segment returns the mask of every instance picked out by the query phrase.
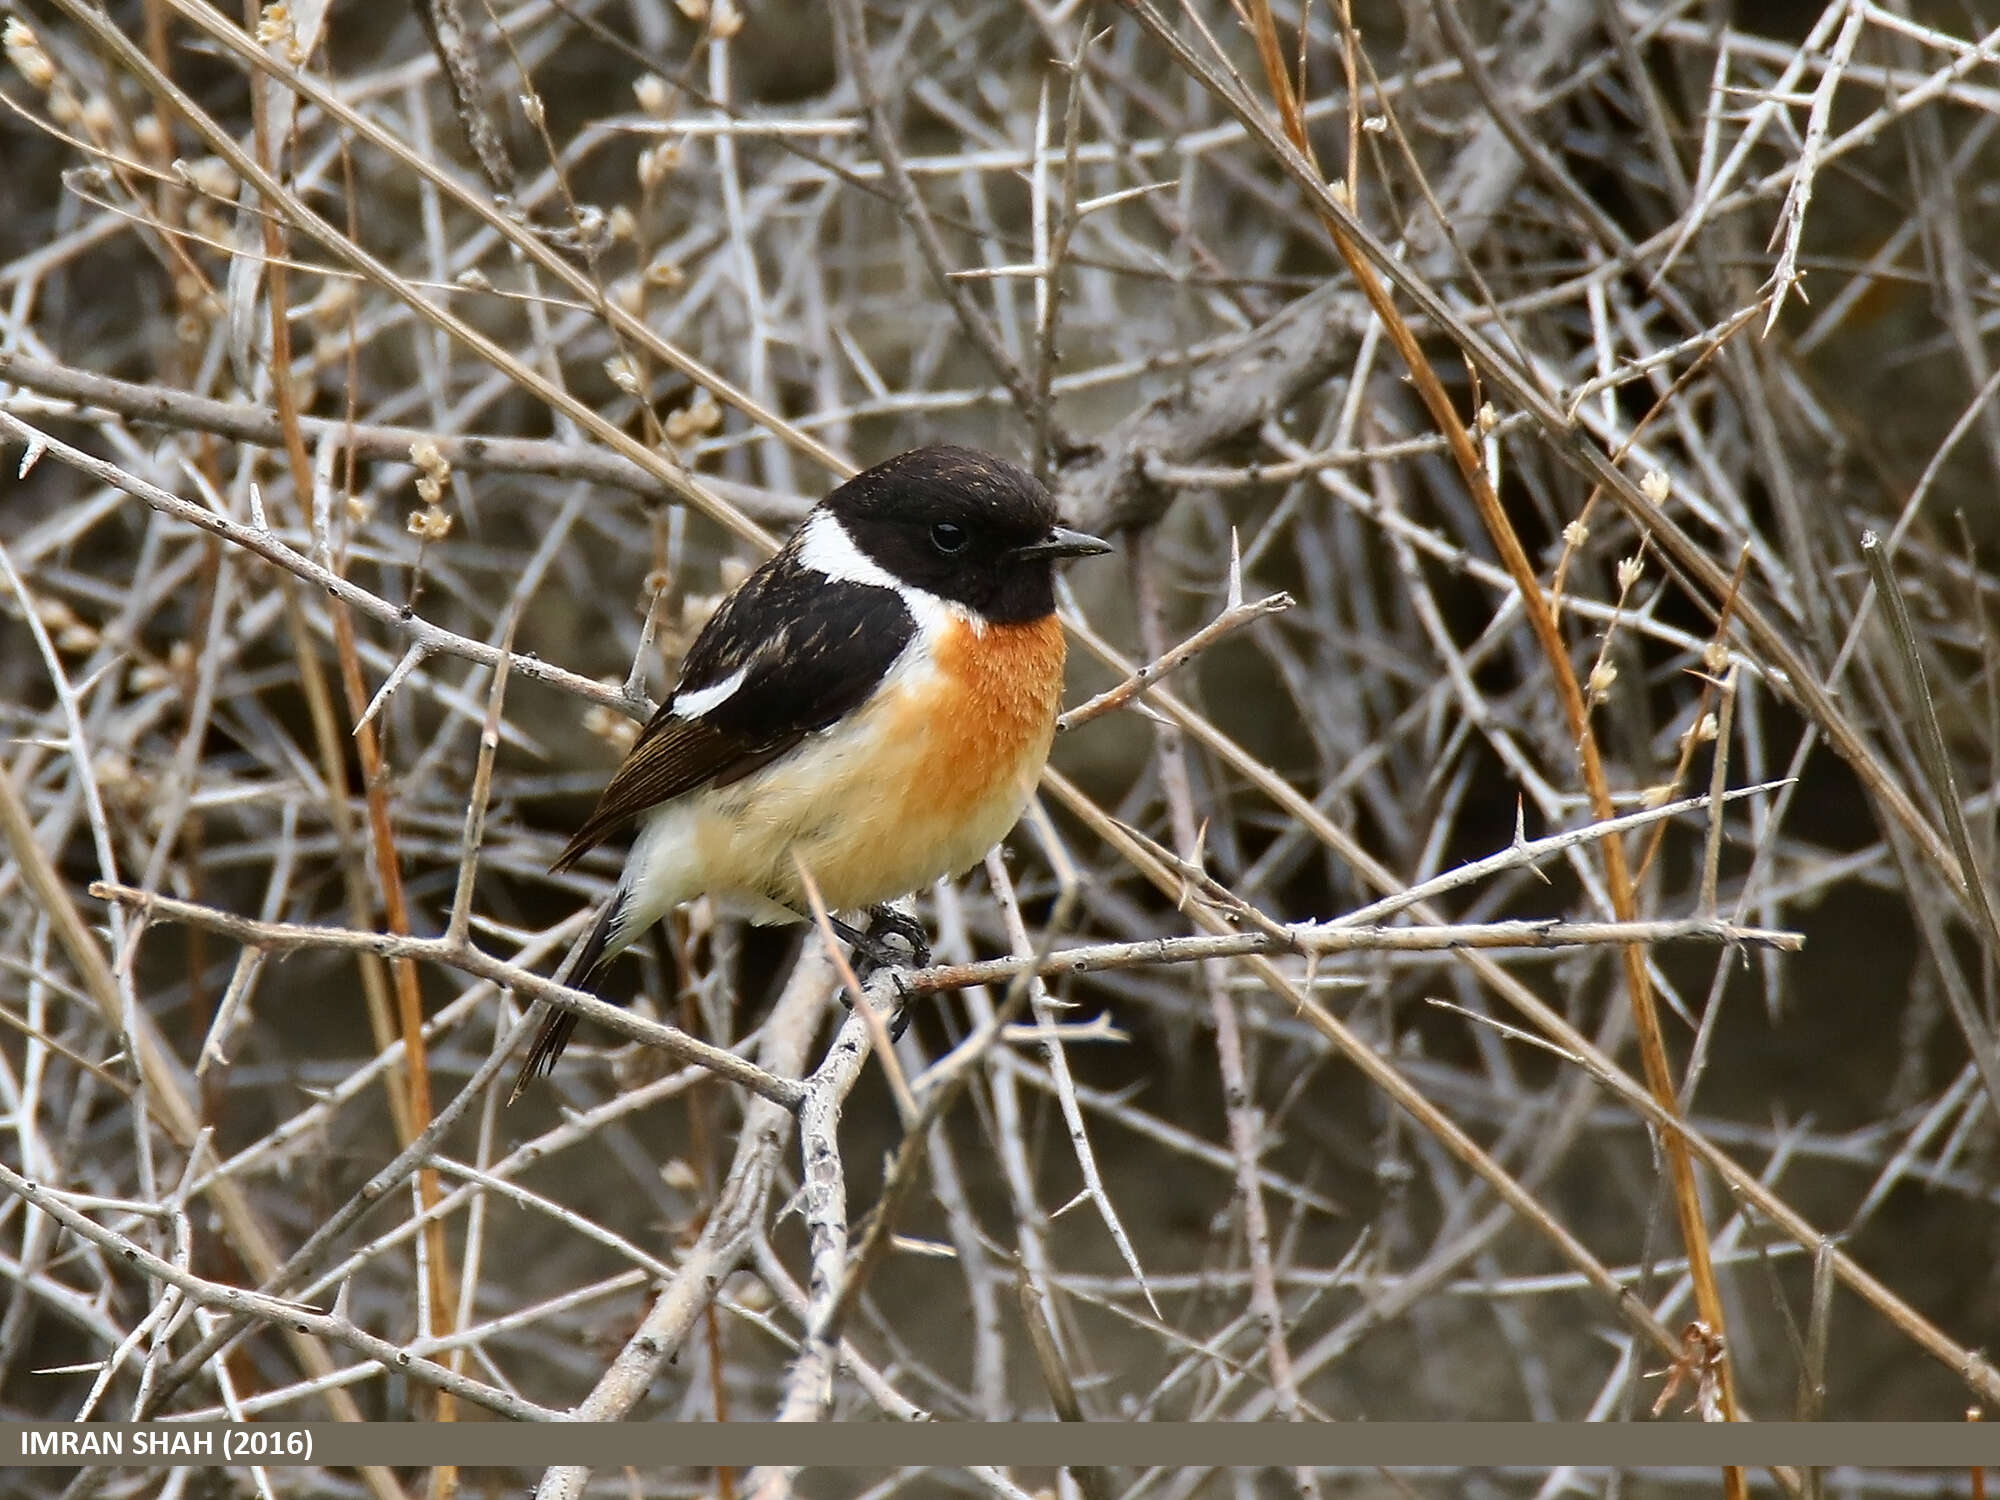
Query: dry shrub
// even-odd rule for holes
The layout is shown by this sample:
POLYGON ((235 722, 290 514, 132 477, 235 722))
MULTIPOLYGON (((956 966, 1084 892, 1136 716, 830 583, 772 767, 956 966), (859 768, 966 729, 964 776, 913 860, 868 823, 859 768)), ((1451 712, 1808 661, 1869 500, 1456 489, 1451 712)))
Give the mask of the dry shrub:
MULTIPOLYGON (((10 22, 0 201, 0 548, 0 1114, 0 1391, 8 1415, 974 1417, 1954 1417, 2000 1392, 1979 1345, 1996 1315, 1996 682, 1996 53, 1960 7, 1614 4, 1220 6, 539 0, 513 7, 267 7, 257 39, 200 4, 50 1, 10 22), (521 1106, 502 1109, 511 1052, 618 857, 543 874, 719 592, 841 474, 940 437, 1023 457, 1123 555, 1074 572, 1071 703, 1123 686, 1064 733, 1038 809, 986 869, 920 900, 940 961, 888 1084, 817 943, 696 910, 610 981, 648 1045, 578 1048, 521 1106), (257 1286, 319 1310, 224 1306, 222 1286, 257 1286)), ((1083 1476, 1090 1492, 1189 1496, 1215 1477, 1135 1468, 1083 1476)), ((274 1489, 395 1492, 397 1477, 276 1471, 274 1489)), ((1513 1473, 1508 1492, 1603 1480, 1513 1473)), ((948 1480, 1018 1496, 1004 1470, 948 1480)))

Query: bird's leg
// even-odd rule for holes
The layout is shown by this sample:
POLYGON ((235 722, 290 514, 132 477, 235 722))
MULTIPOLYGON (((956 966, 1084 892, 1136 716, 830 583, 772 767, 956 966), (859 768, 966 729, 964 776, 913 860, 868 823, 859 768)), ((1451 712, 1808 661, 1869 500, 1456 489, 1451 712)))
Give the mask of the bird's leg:
MULTIPOLYGON (((877 968, 898 966, 898 960, 893 952, 878 942, 871 932, 865 933, 829 913, 826 920, 834 935, 849 945, 852 954, 857 960, 857 978, 864 979, 877 968)), ((801 916, 810 925, 814 919, 809 916, 801 916)))
MULTIPOLYGON (((863 981, 880 969, 924 968, 931 963, 931 952, 924 927, 913 917, 885 905, 868 908, 871 922, 865 933, 829 913, 825 920, 835 936, 848 944, 856 961, 856 977, 863 981), (883 940, 885 936, 900 938, 909 950, 907 956, 883 940)), ((799 912, 800 920, 810 926, 815 918, 799 912)))
POLYGON ((900 976, 900 970, 929 967, 931 960, 931 951, 925 927, 915 917, 885 904, 869 908, 870 924, 866 935, 867 941, 857 968, 857 977, 864 980, 881 968, 888 968, 899 999, 889 1022, 889 1035, 892 1042, 899 1040, 910 1021, 909 993, 900 976), (897 944, 908 949, 907 961, 896 955, 897 944))
MULTIPOLYGON (((928 967, 932 957, 925 930, 915 918, 885 905, 869 908, 870 926, 866 933, 827 913, 826 922, 835 935, 850 945, 856 981, 864 984, 876 971, 890 970, 898 993, 898 1003, 888 1025, 891 1042, 899 1040, 908 1023, 908 993, 896 972, 904 969, 928 967), (900 939, 909 950, 907 958, 883 938, 900 939)), ((843 988, 840 997, 843 1004, 851 1008, 853 998, 843 988)), ((801 912, 801 920, 812 921, 801 912)))
MULTIPOLYGON (((899 1039, 908 1022, 907 1003, 910 997, 898 976, 899 971, 930 966, 931 952, 925 929, 916 918, 886 905, 869 907, 870 925, 865 933, 829 913, 824 915, 833 934, 849 945, 855 978, 864 985, 877 971, 890 970, 898 993, 898 1004, 890 1023, 891 1041, 899 1039), (908 952, 900 952, 896 940, 908 952)), ((843 988, 840 997, 843 1004, 851 1008, 852 998, 843 988)), ((801 920, 810 926, 814 918, 799 912, 801 920)))
POLYGON ((869 908, 870 924, 867 935, 872 945, 879 949, 885 948, 882 939, 886 936, 902 939, 910 948, 908 968, 927 968, 931 962, 931 952, 926 931, 922 923, 913 916, 885 904, 869 908))

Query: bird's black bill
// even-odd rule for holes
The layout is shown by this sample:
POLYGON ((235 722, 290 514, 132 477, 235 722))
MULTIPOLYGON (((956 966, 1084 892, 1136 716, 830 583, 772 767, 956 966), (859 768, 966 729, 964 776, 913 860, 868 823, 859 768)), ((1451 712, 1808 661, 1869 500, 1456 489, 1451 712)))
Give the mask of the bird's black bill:
POLYGON ((1014 549, 1016 557, 1065 558, 1104 554, 1113 550, 1110 544, 1092 535, 1056 526, 1042 540, 1014 549))

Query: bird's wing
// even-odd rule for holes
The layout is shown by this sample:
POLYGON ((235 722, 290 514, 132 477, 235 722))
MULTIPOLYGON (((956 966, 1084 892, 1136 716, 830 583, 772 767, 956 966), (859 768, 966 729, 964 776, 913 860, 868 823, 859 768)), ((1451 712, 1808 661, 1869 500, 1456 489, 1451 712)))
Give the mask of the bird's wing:
POLYGON ((689 649, 674 693, 653 716, 600 797, 598 805, 551 867, 566 870, 622 823, 648 809, 708 784, 726 785, 777 759, 814 731, 827 728, 867 699, 914 636, 916 624, 895 589, 839 580, 800 565, 789 547, 752 574, 720 607, 689 649))

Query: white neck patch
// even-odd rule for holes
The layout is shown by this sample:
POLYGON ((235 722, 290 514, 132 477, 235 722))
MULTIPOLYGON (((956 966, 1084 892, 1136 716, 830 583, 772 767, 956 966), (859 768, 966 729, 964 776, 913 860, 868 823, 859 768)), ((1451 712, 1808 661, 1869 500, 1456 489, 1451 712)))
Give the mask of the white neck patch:
POLYGON ((860 550, 832 512, 821 509, 809 516, 798 538, 798 562, 832 580, 891 589, 898 594, 924 634, 931 634, 954 621, 963 621, 982 631, 985 623, 965 607, 901 581, 860 550))

